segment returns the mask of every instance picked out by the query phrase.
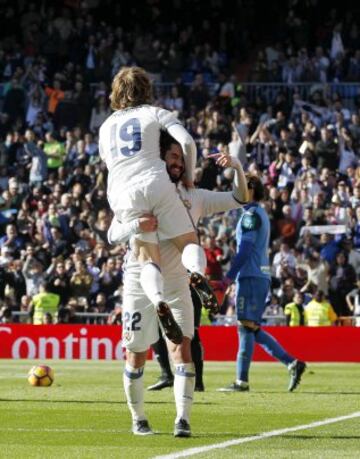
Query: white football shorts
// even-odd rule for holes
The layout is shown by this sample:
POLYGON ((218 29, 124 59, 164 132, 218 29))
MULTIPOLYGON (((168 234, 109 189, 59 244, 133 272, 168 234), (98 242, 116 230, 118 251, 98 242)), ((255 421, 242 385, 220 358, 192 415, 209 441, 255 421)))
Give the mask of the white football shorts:
MULTIPOLYGON (((123 299, 123 311, 122 315, 123 325, 122 339, 123 345, 126 349, 132 352, 143 352, 149 349, 152 344, 158 341, 159 337, 159 324, 154 306, 144 294, 141 287, 138 277, 126 272, 125 277, 123 299)), ((175 319, 181 328, 183 335, 192 339, 194 332, 194 314, 188 279, 185 277, 172 280, 174 281, 165 280, 165 285, 164 298, 169 305, 173 313, 175 319)))
POLYGON ((175 186, 168 178, 164 180, 159 177, 148 182, 140 183, 125 190, 120 192, 116 197, 109 195, 109 201, 118 220, 124 223, 126 223, 138 218, 145 213, 152 213, 158 218, 158 227, 157 232, 135 234, 135 237, 145 242, 153 243, 157 243, 161 240, 166 240, 195 231, 193 224, 187 211, 176 190, 175 186))

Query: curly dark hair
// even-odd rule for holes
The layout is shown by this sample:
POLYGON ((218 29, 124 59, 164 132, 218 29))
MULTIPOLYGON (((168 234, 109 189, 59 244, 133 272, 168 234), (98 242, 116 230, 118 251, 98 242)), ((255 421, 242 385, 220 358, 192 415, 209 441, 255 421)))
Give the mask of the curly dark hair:
POLYGON ((265 197, 265 189, 263 184, 260 178, 254 175, 248 174, 246 175, 247 181, 247 183, 249 190, 253 190, 253 199, 256 201, 260 201, 264 199, 265 197))

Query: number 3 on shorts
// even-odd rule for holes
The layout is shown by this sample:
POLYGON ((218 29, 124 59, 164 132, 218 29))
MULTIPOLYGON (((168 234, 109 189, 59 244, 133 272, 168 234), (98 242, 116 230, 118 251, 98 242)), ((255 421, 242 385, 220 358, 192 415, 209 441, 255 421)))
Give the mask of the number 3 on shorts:
MULTIPOLYGON (((132 119, 127 120, 124 124, 120 126, 119 135, 122 147, 120 149, 120 153, 124 156, 129 157, 134 156, 137 152, 141 150, 142 145, 141 132, 141 127, 139 119, 135 118, 130 118, 132 119), (127 143, 129 145, 123 145, 127 143)), ((118 149, 116 136, 117 126, 116 124, 111 126, 110 137, 111 135, 111 151, 113 158, 118 155, 119 151, 118 149)))

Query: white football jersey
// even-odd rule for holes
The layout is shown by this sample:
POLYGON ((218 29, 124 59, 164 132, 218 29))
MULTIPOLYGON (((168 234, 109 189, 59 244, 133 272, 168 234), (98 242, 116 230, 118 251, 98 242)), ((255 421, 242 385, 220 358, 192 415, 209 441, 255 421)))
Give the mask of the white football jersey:
MULTIPOLYGON (((188 211, 195 228, 201 218, 219 213, 242 208, 242 205, 235 200, 232 192, 219 192, 193 188, 187 189, 180 184, 178 190, 185 207, 189 210, 188 211)), ((160 248, 162 272, 166 288, 172 286, 184 278, 187 279, 187 274, 181 260, 181 255, 179 251, 171 241, 162 239, 159 243, 160 248)), ((126 260, 126 276, 140 276, 141 266, 135 258, 131 252, 126 260)), ((129 236, 126 232, 122 233, 121 229, 122 227, 120 222, 114 223, 120 234, 124 236, 123 240, 126 241, 129 236)))
POLYGON ((137 107, 117 111, 107 118, 100 128, 99 135, 99 150, 101 159, 106 163, 109 172, 108 181, 108 194, 114 192, 118 193, 137 183, 142 183, 148 178, 161 174, 168 180, 165 164, 160 158, 160 129, 167 129, 173 125, 181 123, 172 113, 164 109, 148 105, 142 105, 137 107))

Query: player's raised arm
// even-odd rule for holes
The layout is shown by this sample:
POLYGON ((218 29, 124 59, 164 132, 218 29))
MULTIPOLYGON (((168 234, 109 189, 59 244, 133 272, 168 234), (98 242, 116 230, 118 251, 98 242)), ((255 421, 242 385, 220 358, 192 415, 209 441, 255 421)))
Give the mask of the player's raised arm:
POLYGON ((224 212, 241 207, 241 205, 245 204, 249 201, 249 196, 246 177, 243 170, 241 163, 235 158, 225 154, 208 155, 217 160, 217 164, 223 167, 231 167, 235 170, 233 185, 233 191, 225 192, 202 190, 197 190, 197 192, 201 192, 203 203, 201 215, 204 216, 211 215, 220 212, 224 212))
POLYGON ((236 158, 231 156, 228 154, 215 154, 208 156, 216 159, 216 163, 224 168, 229 167, 233 168, 235 172, 234 176, 233 187, 233 196, 236 201, 242 204, 249 202, 249 195, 246 177, 240 161, 236 158))

